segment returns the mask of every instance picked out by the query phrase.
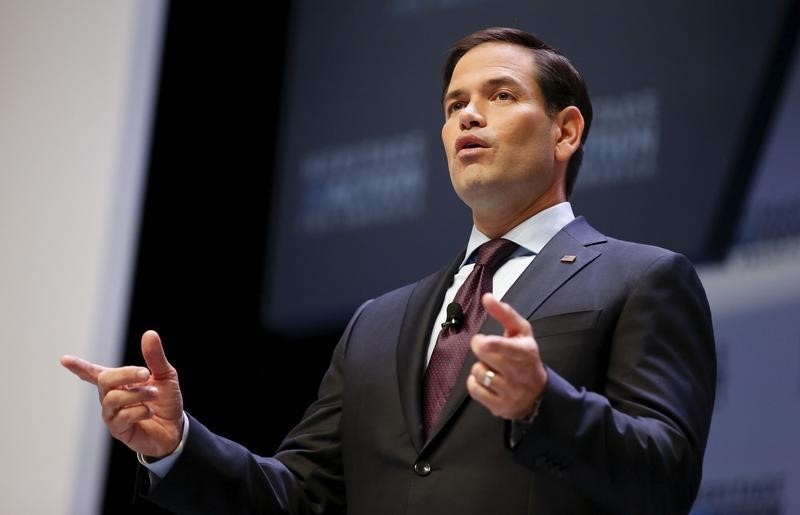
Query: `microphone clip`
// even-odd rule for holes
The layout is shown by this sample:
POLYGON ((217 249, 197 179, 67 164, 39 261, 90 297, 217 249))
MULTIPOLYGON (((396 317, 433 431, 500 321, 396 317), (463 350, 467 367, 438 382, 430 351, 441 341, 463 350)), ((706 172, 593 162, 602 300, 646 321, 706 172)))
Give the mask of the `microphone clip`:
POLYGON ((458 302, 451 302, 446 309, 446 321, 440 325, 444 329, 449 327, 457 330, 464 324, 464 314, 462 308, 458 302))

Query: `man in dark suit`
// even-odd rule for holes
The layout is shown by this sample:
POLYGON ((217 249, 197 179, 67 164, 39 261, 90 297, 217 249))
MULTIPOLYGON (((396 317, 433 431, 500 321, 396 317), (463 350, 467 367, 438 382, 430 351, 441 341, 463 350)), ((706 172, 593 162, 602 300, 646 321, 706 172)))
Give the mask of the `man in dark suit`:
POLYGON ((667 250, 610 239, 573 214, 567 199, 575 180, 591 118, 591 105, 582 79, 566 58, 530 34, 510 29, 489 29, 468 36, 454 46, 445 68, 443 140, 455 191, 473 211, 474 228, 466 249, 441 271, 362 305, 346 327, 315 401, 272 458, 262 458, 213 433, 183 412, 177 374, 167 361, 157 334, 145 333, 141 345, 148 367, 105 368, 73 357, 61 358, 66 367, 99 387, 103 418, 113 435, 138 452, 152 482, 141 493, 178 513, 521 514, 687 514, 697 491, 714 398, 715 358, 710 316, 702 286, 688 260, 667 250))

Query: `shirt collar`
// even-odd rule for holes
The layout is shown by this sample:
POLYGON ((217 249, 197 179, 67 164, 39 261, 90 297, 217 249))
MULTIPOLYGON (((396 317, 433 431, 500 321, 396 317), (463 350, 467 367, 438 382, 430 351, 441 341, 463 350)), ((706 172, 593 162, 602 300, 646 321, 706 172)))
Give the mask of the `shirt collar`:
MULTIPOLYGON (((520 248, 511 256, 538 254, 550 239, 575 218, 570 202, 563 202, 543 210, 514 227, 502 237, 518 244, 520 248)), ((483 234, 473 225, 464 260, 461 266, 474 261, 472 254, 481 245, 491 239, 483 234)))

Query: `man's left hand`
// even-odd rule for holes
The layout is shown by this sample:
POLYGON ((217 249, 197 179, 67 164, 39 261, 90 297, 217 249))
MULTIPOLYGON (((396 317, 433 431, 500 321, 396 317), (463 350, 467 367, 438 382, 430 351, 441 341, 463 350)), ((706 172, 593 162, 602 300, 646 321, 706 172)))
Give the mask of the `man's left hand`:
POLYGON ((503 336, 476 334, 471 341, 471 348, 479 360, 473 367, 467 381, 467 387, 471 397, 485 406, 493 415, 511 420, 521 420, 529 418, 533 413, 547 383, 547 372, 543 365, 530 323, 509 305, 499 301, 492 293, 487 293, 481 299, 487 313, 501 323, 504 328, 503 336))

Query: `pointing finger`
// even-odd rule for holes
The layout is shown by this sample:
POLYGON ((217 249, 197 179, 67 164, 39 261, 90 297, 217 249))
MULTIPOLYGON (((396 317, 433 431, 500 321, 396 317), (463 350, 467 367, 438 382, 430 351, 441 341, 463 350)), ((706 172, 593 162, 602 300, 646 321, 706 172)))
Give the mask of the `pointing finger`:
POLYGON ((108 368, 90 362, 78 357, 69 355, 65 355, 60 358, 60 363, 71 372, 83 380, 92 384, 97 385, 98 381, 98 376, 108 368))
POLYGON ((151 372, 156 379, 160 379, 165 377, 174 373, 174 369, 168 361, 164 352, 160 337, 155 331, 149 330, 144 333, 141 341, 142 353, 146 363, 151 372))
POLYGON ((529 322, 512 308, 509 304, 501 302, 491 293, 485 293, 481 300, 488 314, 498 321, 505 328, 505 336, 509 337, 520 336, 533 336, 533 332, 529 322))

